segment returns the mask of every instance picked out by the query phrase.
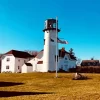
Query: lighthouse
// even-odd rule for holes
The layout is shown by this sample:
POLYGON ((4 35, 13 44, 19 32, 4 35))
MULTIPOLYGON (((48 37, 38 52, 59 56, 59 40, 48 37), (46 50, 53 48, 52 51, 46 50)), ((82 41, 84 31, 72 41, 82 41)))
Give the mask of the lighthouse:
POLYGON ((57 44, 57 38, 58 34, 57 36, 58 32, 60 32, 60 29, 58 29, 58 20, 54 19, 47 19, 45 22, 44 28, 43 33, 44 31, 44 46, 43 61, 43 72, 54 71, 56 70, 56 55, 58 55, 57 44))

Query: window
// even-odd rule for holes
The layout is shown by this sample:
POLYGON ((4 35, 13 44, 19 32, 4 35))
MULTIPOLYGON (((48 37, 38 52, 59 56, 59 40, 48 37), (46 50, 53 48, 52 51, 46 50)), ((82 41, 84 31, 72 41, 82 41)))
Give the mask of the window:
POLYGON ((89 66, 92 64, 88 63, 88 67, 89 66))
POLYGON ((18 69, 20 69, 20 66, 18 66, 18 69))
POLYGON ((45 38, 44 40, 44 46, 45 44, 45 38))
POLYGON ((28 61, 24 60, 24 64, 25 63, 28 61))
POLYGON ((6 69, 9 69, 9 66, 6 66, 6 69))
POLYGON ((56 28, 56 23, 53 23, 53 28, 56 28))
POLYGON ((65 67, 68 67, 68 65, 65 65, 65 67))
POLYGON ((17 60, 20 62, 20 59, 17 60))
POLYGON ((57 63, 58 61, 58 55, 56 56, 55 54, 55 62, 57 57, 57 63))
POLYGON ((67 60, 67 58, 64 59, 67 60))
POLYGON ((47 21, 45 21, 44 25, 44 29, 47 29, 47 21))
POLYGON ((10 58, 7 58, 7 61, 10 61, 10 58))
POLYGON ((93 65, 96 66, 96 63, 94 61, 93 65))

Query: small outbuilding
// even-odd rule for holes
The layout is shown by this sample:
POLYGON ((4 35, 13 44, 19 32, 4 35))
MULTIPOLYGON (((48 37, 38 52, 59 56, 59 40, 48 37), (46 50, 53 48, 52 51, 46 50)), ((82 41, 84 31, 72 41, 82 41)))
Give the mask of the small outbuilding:
POLYGON ((28 73, 33 72, 33 67, 31 63, 25 63, 22 67, 22 73, 28 73))

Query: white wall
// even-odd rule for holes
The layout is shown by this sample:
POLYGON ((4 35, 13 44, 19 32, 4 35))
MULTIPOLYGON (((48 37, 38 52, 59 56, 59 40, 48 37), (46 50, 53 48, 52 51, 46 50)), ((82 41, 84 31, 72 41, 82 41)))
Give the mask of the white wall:
POLYGON ((2 58, 1 72, 2 72, 6 71, 4 72, 11 71, 13 73, 21 72, 21 68, 23 64, 29 61, 29 58, 25 59, 26 58, 16 58, 11 54, 7 55, 4 55, 2 58), (6 69, 6 66, 9 66, 9 69, 6 69), (11 59, 9 60, 11 61, 7 61, 7 58, 11 59), (18 68, 19 65, 19 70, 18 68))
POLYGON ((53 71, 55 70, 55 62, 56 48, 56 30, 49 30, 51 31, 47 30, 49 31, 45 31, 44 40, 45 38, 44 52, 43 58, 44 56, 43 61, 43 65, 44 63, 43 68, 44 72, 48 72, 48 70, 53 71), (52 38, 54 41, 53 43, 51 40, 52 38))
POLYGON ((15 72, 21 72, 21 68, 22 69, 21 67, 25 64, 24 63, 28 62, 29 59, 27 58, 28 59, 22 58, 15 58, 15 72), (18 68, 19 65, 19 70, 18 68))
POLYGON ((33 58, 15 58, 15 72, 22 72, 22 66, 26 63, 31 59, 33 58), (18 68, 19 65, 19 70, 18 68))
POLYGON ((60 67, 61 68, 66 71, 68 71, 70 67, 71 68, 75 68, 76 66, 76 60, 74 60, 70 59, 70 57, 67 53, 64 58, 60 58, 59 60, 58 71, 60 67), (66 58, 66 59, 65 60, 65 58, 66 58))
POLYGON ((43 64, 37 64, 36 69, 37 72, 44 72, 43 68, 43 64))
POLYGON ((14 70, 15 64, 15 57, 12 55, 5 55, 2 57, 1 66, 1 72, 5 72, 10 71, 13 73, 16 71, 14 70), (6 69, 6 66, 9 66, 9 69, 6 69), (9 60, 11 61, 7 61, 7 58, 11 59, 9 60))
POLYGON ((40 68, 41 64, 37 64, 38 61, 43 61, 43 51, 40 51, 42 52, 38 52, 40 53, 34 58, 27 62, 30 63, 31 63, 33 67, 33 72, 41 72, 42 69, 43 71, 43 66, 41 67, 40 68))
POLYGON ((22 67, 22 73, 28 73, 33 72, 33 67, 31 66, 27 66, 25 63, 22 67))
POLYGON ((27 62, 27 63, 31 63, 32 65, 32 70, 28 65, 27 67, 25 63, 22 67, 22 73, 27 72, 32 72, 32 71, 35 72, 42 72, 43 68, 43 64, 38 64, 37 65, 38 61, 43 61, 43 51, 41 51, 36 57, 27 62), (24 68, 25 68, 25 69, 24 70, 24 68), (29 69, 28 70, 28 68, 29 68, 29 69), (30 70, 31 70, 31 71, 30 71, 30 70))
POLYGON ((75 68, 76 66, 76 61, 74 60, 70 60, 69 64, 70 62, 70 68, 75 68))
MULTIPOLYGON (((60 58, 59 61, 59 67, 58 68, 61 68, 66 71, 69 69, 69 56, 67 55, 66 54, 64 58, 60 58), (66 58, 66 59, 65 60, 65 58, 66 58)), ((58 70, 59 70, 60 69, 58 69, 58 70)))
POLYGON ((33 67, 31 66, 27 66, 27 71, 28 73, 33 72, 33 67))
POLYGON ((21 69, 22 74, 23 73, 27 73, 27 68, 26 64, 24 64, 21 69))
POLYGON ((37 67, 38 58, 34 58, 29 61, 27 62, 30 63, 31 63, 33 68, 32 71, 35 72, 38 70, 36 69, 37 67))

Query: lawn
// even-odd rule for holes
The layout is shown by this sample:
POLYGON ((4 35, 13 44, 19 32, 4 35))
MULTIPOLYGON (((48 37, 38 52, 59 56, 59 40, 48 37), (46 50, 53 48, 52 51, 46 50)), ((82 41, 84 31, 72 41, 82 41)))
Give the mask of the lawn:
POLYGON ((11 74, 5 73, 7 74, 2 73, 4 74, 0 74, 0 100, 100 100, 100 74, 84 74, 90 79, 86 80, 72 80, 74 73, 58 73, 58 78, 55 78, 55 73, 36 73, 20 74, 22 73, 11 74))

